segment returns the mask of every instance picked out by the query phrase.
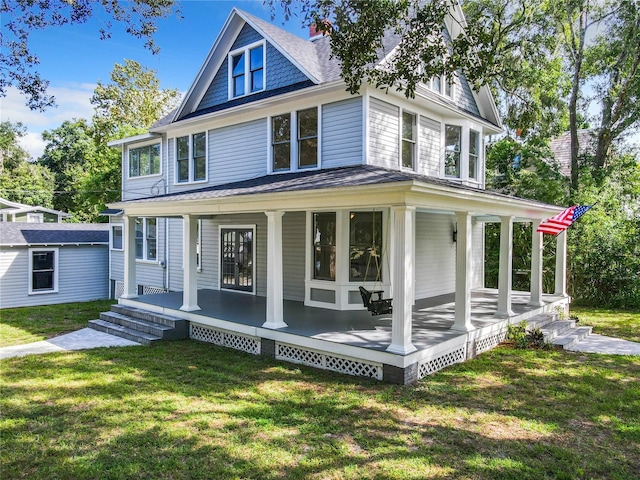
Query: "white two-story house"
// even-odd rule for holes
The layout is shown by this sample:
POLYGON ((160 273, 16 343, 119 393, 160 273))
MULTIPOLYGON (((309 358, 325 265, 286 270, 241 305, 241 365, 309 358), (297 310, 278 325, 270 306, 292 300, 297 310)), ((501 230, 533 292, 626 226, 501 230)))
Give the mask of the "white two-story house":
MULTIPOLYGON (((414 98, 364 85, 355 96, 347 92, 327 37, 302 39, 248 13, 233 9, 179 108, 144 134, 111 143, 122 149, 122 201, 110 206, 112 294, 124 304, 188 319, 191 337, 311 365, 405 383, 494 346, 502 339, 508 323, 566 304, 564 235, 558 238, 556 295, 542 295, 541 236, 535 233, 531 292, 511 292, 512 222, 527 221, 534 225, 559 212, 561 208, 484 191, 484 138, 501 131, 501 123, 488 87, 474 92, 462 74, 439 78, 419 87, 414 98), (500 286, 496 291, 484 289, 484 222, 502 222, 500 286), (365 310, 359 286, 392 301, 392 310, 374 317, 365 310)), ((460 21, 447 22, 448 35, 459 35, 460 21)), ((386 54, 393 55, 394 37, 389 36, 386 54)), ((457 6, 451 17, 463 15, 457 6)))

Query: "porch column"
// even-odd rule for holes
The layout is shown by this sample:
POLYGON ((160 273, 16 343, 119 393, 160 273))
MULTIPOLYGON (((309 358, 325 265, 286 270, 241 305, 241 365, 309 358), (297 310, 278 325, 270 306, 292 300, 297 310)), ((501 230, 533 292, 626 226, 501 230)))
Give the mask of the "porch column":
POLYGON ((542 301, 542 283, 543 261, 543 234, 536 231, 542 221, 539 219, 535 219, 532 223, 532 250, 531 273, 531 284, 530 288, 531 292, 529 305, 538 307, 544 305, 542 301))
POLYGON ((283 211, 269 211, 265 213, 267 217, 267 287, 266 310, 266 321, 263 325, 264 328, 279 329, 287 326, 283 319, 283 268, 282 245, 282 223, 283 211))
POLYGON ((398 354, 405 355, 417 350, 412 343, 412 317, 415 255, 414 242, 415 207, 407 206, 392 207, 394 222, 393 234, 395 239, 393 253, 394 257, 392 274, 393 298, 392 325, 392 341, 387 351, 398 354))
POLYGON ((499 271, 498 298, 498 305, 495 317, 507 318, 515 315, 511 308, 512 302, 512 264, 513 242, 513 216, 501 216, 500 244, 499 271))
POLYGON ((136 247, 135 240, 135 224, 136 218, 125 214, 124 219, 124 260, 124 291, 121 297, 126 299, 137 298, 136 267, 136 256, 135 251, 136 247))
POLYGON ((471 320, 471 299, 472 277, 472 239, 471 216, 469 212, 456 212, 457 221, 456 262, 455 318, 452 330, 456 330, 466 332, 474 330, 471 320))
POLYGON ((554 293, 567 298, 567 283, 566 279, 567 271, 567 235, 566 230, 557 235, 556 240, 556 256, 555 279, 555 288, 554 293))
POLYGON ((183 304, 179 309, 183 311, 196 311, 200 310, 197 301, 197 218, 191 215, 183 215, 183 304))

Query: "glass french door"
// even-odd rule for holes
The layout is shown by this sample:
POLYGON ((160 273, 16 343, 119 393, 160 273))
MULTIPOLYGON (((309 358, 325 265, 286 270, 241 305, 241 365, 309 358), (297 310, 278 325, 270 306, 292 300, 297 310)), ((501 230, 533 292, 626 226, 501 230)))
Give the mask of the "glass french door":
POLYGON ((229 289, 245 291, 253 291, 253 230, 249 229, 221 229, 221 287, 225 289, 229 289))

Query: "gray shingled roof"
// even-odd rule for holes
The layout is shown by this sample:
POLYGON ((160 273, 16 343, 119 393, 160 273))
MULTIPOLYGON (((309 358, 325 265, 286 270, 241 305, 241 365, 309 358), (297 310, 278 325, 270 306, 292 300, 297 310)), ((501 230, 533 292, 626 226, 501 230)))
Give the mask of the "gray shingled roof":
MULTIPOLYGON (((565 176, 569 176, 571 172, 571 166, 570 143, 571 141, 570 132, 566 132, 555 138, 550 142, 549 146, 556 160, 560 166, 561 173, 565 176)), ((595 130, 589 129, 580 129, 577 131, 579 150, 579 155, 594 154, 596 145, 595 134, 595 130)))
MULTIPOLYGON (((368 165, 360 165, 348 167, 269 175, 232 183, 213 186, 181 193, 176 193, 129 201, 137 204, 142 203, 218 199, 248 195, 342 188, 416 181, 426 184, 437 185, 478 193, 492 197, 510 198, 514 197, 461 184, 453 181, 420 175, 415 173, 392 170, 368 165)), ((530 201, 535 204, 546 205, 540 202, 530 201)), ((125 205, 130 202, 120 202, 125 205)))
POLYGON ((6 246, 17 245, 52 245, 88 243, 94 244, 98 243, 109 244, 109 224, 103 224, 46 223, 2 222, 0 226, 0 245, 6 246))

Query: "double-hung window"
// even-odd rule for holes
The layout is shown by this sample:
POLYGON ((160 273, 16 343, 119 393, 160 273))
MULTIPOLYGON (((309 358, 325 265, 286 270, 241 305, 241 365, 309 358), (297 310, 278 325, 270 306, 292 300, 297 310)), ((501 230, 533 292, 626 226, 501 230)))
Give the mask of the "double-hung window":
POLYGON ((314 168, 318 166, 318 109, 315 107, 271 117, 272 165, 273 172, 314 168))
POLYGON ((44 293, 53 293, 57 292, 58 253, 58 249, 30 249, 29 264, 30 277, 29 290, 29 294, 44 293))
POLYGON ((382 282, 383 250, 382 219, 382 212, 368 211, 350 212, 349 239, 349 257, 350 261, 349 280, 361 282, 370 281, 382 282))
POLYGON ((445 175, 451 177, 455 177, 459 178, 461 174, 461 138, 462 130, 461 126, 445 125, 445 175))
POLYGON ((156 218, 137 218, 135 226, 135 253, 136 259, 151 261, 157 261, 157 222, 156 218))
POLYGON ((133 148, 129 148, 129 178, 134 177, 160 174, 160 144, 154 144, 141 147, 133 148))
POLYGON ((123 227, 120 225, 115 225, 111 227, 111 248, 114 250, 123 250, 123 227))
POLYGON ((477 180, 478 176, 477 172, 478 170, 478 165, 480 146, 480 137, 478 132, 470 129, 469 134, 469 147, 468 170, 468 175, 470 179, 477 180))
POLYGON ((229 98, 231 99, 265 90, 265 76, 264 72, 265 58, 265 45, 262 41, 261 43, 248 46, 230 53, 229 58, 229 98))
POLYGON ((182 183, 202 181, 206 180, 207 174, 206 143, 206 133, 203 132, 176 138, 176 175, 177 183, 182 183))
POLYGON ((415 167, 416 148, 416 115, 408 112, 402 112, 402 167, 412 169, 415 167))

